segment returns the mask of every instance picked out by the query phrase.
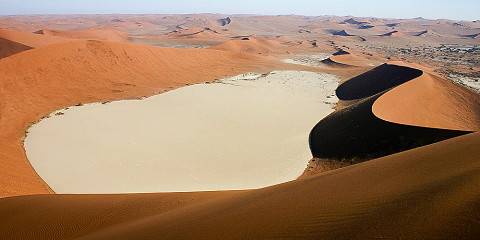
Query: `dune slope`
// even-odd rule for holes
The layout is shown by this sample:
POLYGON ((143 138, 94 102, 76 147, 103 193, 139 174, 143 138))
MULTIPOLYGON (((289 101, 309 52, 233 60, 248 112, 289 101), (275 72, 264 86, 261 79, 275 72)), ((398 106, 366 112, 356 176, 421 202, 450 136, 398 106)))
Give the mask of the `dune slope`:
POLYGON ((181 195, 88 196, 38 196, 9 198, 0 200, 1 234, 15 240, 29 235, 39 239, 150 239, 160 236, 164 239, 271 239, 275 238, 330 239, 369 239, 374 238, 437 239, 472 239, 480 233, 478 225, 480 168, 479 155, 480 134, 475 133, 356 165, 318 175, 305 179, 258 190, 248 191, 216 198, 209 201, 198 200, 198 204, 192 204, 188 201, 166 209, 160 206, 173 199, 178 202, 185 197, 193 200, 199 197, 193 193, 181 195), (114 203, 108 218, 103 217, 107 200, 114 203), (75 219, 76 228, 67 231, 69 224, 64 223, 70 223, 75 219), (122 205, 115 198, 126 199, 122 205), (133 209, 140 208, 137 214, 132 214, 133 209), (82 211, 73 209, 82 205, 82 211), (91 222, 102 223, 93 227, 91 222), (71 217, 73 213, 77 213, 76 218, 71 217))
POLYGON ((282 46, 278 41, 260 38, 248 37, 250 38, 244 38, 248 40, 232 40, 226 41, 220 44, 210 47, 213 49, 236 52, 245 52, 253 54, 260 54, 277 53, 283 50, 285 51, 285 46, 282 46))
POLYGON ((81 39, 99 40, 110 41, 123 42, 128 40, 128 34, 118 31, 111 29, 90 29, 71 31, 67 31, 53 30, 43 29, 35 32, 36 34, 40 34, 48 36, 54 36, 66 38, 81 39))
POLYGON ((477 94, 450 81, 425 72, 422 76, 399 86, 384 94, 374 103, 372 110, 376 116, 386 121, 402 124, 435 128, 451 129, 469 131, 476 131, 480 130, 480 96, 477 94))
POLYGON ((349 80, 340 85, 336 91, 337 96, 342 100, 354 100, 369 97, 399 85, 420 76, 423 72, 417 69, 401 66, 389 64, 384 64, 375 68, 349 80))
POLYGON ((52 45, 20 53, 0 60, 0 74, 2 78, 0 85, 0 127, 5 130, 0 131, 0 164, 3 170, 0 176, 0 196, 8 196, 26 194, 47 193, 48 189, 32 169, 25 156, 22 141, 27 127, 52 111, 80 103, 95 102, 138 97, 151 95, 187 84, 211 80, 229 75, 234 75, 245 72, 263 69, 274 64, 261 58, 237 53, 200 49, 165 49, 120 43, 109 43, 98 41, 80 41, 52 45))
POLYGON ((5 29, 0 29, 0 38, 4 39, 24 45, 33 48, 35 48, 63 42, 67 41, 69 40, 64 38, 53 36, 48 36, 31 33, 5 29))
POLYGON ((321 159, 362 161, 395 153, 476 131, 480 128, 480 96, 462 87, 432 75, 419 69, 391 64, 384 64, 349 80, 340 85, 336 92, 338 97, 343 100, 353 100, 360 99, 360 101, 344 109, 335 112, 322 120, 315 126, 310 135, 310 146, 314 156, 321 159))
POLYGON ((223 197, 235 196, 241 192, 201 192, 199 193, 175 193, 153 194, 107 195, 43 195, 7 198, 1 200, 0 216, 10 216, 7 221, 1 223, 0 230, 1 236, 11 239, 73 239, 109 226, 164 213, 179 208, 223 197), (38 218, 32 218, 32 213, 41 218, 42 224, 38 224, 38 218), (29 230, 21 229, 24 224, 31 224, 29 230), (35 205, 40 208, 34 209, 30 208, 35 205), (50 229, 45 231, 46 225, 50 229))
POLYGON ((14 42, 6 39, 0 38, 0 59, 6 57, 10 56, 17 53, 22 52, 27 50, 32 49, 31 47, 24 45, 20 43, 14 42))
POLYGON ((380 157, 432 143, 468 133, 470 131, 461 131, 404 125, 385 121, 374 115, 372 111, 372 106, 382 94, 380 93, 348 107, 337 111, 323 119, 314 127, 310 134, 310 148, 314 157, 322 159, 332 160, 351 161, 358 162, 380 157))

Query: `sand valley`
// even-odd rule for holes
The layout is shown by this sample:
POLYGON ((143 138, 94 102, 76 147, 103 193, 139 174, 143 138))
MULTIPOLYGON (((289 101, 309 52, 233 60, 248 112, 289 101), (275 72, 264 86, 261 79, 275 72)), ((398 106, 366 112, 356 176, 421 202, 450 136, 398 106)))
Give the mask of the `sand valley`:
POLYGON ((107 193, 233 190, 260 188, 296 179, 302 173, 311 157, 307 141, 310 130, 317 121, 331 113, 337 101, 334 92, 338 84, 334 75, 295 71, 275 71, 264 75, 252 73, 229 78, 206 84, 192 85, 140 100, 130 100, 84 105, 55 112, 48 118, 31 127, 25 141, 27 156, 35 169, 56 193, 107 193))

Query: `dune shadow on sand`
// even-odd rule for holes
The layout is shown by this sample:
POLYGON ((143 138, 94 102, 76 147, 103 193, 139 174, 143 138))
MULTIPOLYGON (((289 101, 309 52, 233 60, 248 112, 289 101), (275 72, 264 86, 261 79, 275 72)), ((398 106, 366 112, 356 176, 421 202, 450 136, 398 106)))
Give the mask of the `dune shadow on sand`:
MULTIPOLYGON (((384 156, 430 144, 472 132, 467 131, 433 128, 400 124, 382 120, 373 113, 372 108, 376 100, 391 89, 402 84, 419 77, 423 74, 422 70, 390 64, 384 64, 353 78, 340 85, 336 91, 337 96, 343 100, 359 100, 358 102, 348 107, 333 113, 320 121, 312 130, 309 137, 310 148, 314 157, 322 159, 363 161, 384 156)), ((391 107, 396 108, 395 103, 391 107)))
POLYGON ((338 98, 342 100, 353 100, 360 99, 371 96, 407 82, 420 76, 424 73, 420 70, 407 67, 389 64, 384 64, 349 80, 340 85, 336 91, 338 98))
POLYGON ((361 159, 366 160, 384 156, 430 144, 458 136, 470 133, 469 131, 463 131, 412 126, 393 123, 380 119, 373 114, 372 109, 372 104, 383 94, 381 93, 364 100, 354 105, 336 112, 321 120, 313 129, 310 134, 309 141, 310 146, 313 156, 322 159, 348 160, 353 159, 361 159))

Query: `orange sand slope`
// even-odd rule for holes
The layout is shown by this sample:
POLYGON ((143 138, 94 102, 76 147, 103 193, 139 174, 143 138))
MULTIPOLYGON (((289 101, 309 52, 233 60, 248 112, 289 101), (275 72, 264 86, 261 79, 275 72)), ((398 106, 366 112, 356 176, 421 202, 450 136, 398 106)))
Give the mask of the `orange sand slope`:
POLYGON ((339 67, 351 66, 358 67, 372 67, 381 64, 380 60, 374 57, 366 58, 353 53, 342 50, 339 50, 332 55, 332 56, 322 62, 328 65, 331 65, 339 67))
POLYGON ((18 53, 34 48, 67 41, 66 39, 57 37, 47 36, 41 36, 33 33, 14 31, 15 30, 0 29, 0 59, 18 53))
POLYGON ((6 196, 41 193, 48 193, 48 188, 36 174, 27 161, 22 144, 22 140, 28 126, 53 111, 79 103, 96 102, 151 95, 187 84, 211 80, 229 75, 234 75, 250 71, 261 71, 267 67, 276 64, 259 57, 222 51, 201 49, 166 49, 120 43, 109 43, 98 41, 78 41, 51 45, 20 53, 0 60, 0 99, 0 141, 0 165, 3 171, 0 177, 0 196, 6 196))
POLYGON ((40 47, 63 42, 67 41, 67 39, 59 37, 41 35, 33 33, 10 30, 4 29, 0 29, 0 38, 25 45, 34 48, 40 47))
POLYGON ((201 28, 197 27, 193 27, 195 28, 185 28, 187 29, 181 28, 177 29, 171 32, 166 34, 167 37, 177 39, 187 38, 194 39, 206 39, 211 40, 218 39, 222 39, 223 37, 219 31, 208 27, 201 28))
POLYGON ((452 82, 426 72, 423 75, 396 88, 382 95, 374 104, 372 109, 375 115, 384 120, 400 124, 436 128, 470 131, 480 131, 480 95, 466 89, 457 85, 452 82))
POLYGON ((425 127, 469 131, 480 131, 480 95, 431 73, 429 69, 418 66, 407 65, 400 62, 394 62, 390 64, 384 64, 349 80, 338 87, 337 92, 338 97, 343 100, 353 100, 369 97, 384 92, 374 104, 372 110, 376 116, 384 120, 401 124, 425 127))
POLYGON ((226 41, 218 45, 211 47, 211 49, 215 49, 219 50, 237 52, 244 52, 254 54, 258 54, 281 53, 286 53, 286 46, 282 45, 279 41, 262 38, 247 37, 243 39, 245 40, 240 39, 236 40, 232 40, 226 41))
POLYGON ((340 84, 336 92, 338 97, 343 100, 357 100, 353 104, 330 115, 319 122, 312 130, 310 136, 310 147, 314 156, 323 159, 359 162, 422 146, 472 132, 480 129, 480 96, 462 87, 430 74, 427 68, 422 70, 410 67, 391 64, 384 64, 340 84))
POLYGON ((477 220, 480 209, 480 162, 477 158, 480 154, 480 134, 475 133, 375 160, 318 175, 305 179, 257 190, 235 193, 223 193, 207 201, 210 196, 197 193, 137 195, 87 196, 62 196, 56 195, 17 197, 0 200, 0 215, 2 220, 0 235, 13 239, 152 239, 159 237, 163 239, 271 239, 275 238, 290 239, 296 238, 309 239, 373 239, 377 238, 432 239, 475 239, 480 233, 477 220))
POLYGON ((36 34, 40 34, 48 36, 54 36, 66 38, 81 39, 97 40, 112 41, 119 42, 123 42, 128 40, 128 34, 116 30, 110 29, 91 29, 71 31, 67 31, 53 30, 43 29, 35 32, 36 34))

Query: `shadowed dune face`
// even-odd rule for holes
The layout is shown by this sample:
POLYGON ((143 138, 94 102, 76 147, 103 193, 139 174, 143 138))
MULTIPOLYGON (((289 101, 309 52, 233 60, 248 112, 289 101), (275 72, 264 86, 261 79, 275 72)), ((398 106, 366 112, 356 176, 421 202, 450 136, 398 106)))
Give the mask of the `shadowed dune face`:
POLYGON ((232 21, 230 17, 225 17, 227 18, 218 19, 217 21, 220 25, 221 26, 225 26, 229 25, 232 21))
POLYGON ((22 52, 27 50, 32 49, 31 47, 24 45, 20 43, 14 42, 6 39, 0 38, 0 59, 3 58, 10 56, 14 54, 22 52))
POLYGON ((422 75, 422 71, 417 69, 401 66, 389 64, 384 64, 349 80, 340 85, 336 91, 338 98, 342 100, 355 100, 369 97, 397 86, 422 75))
POLYGON ((327 32, 333 35, 334 36, 346 36, 344 37, 355 36, 350 34, 345 30, 328 30, 327 32))
POLYGON ((413 33, 413 36, 423 36, 428 33, 428 30, 423 30, 425 31, 421 31, 419 32, 413 33))
POLYGON ((328 66, 343 68, 353 67, 350 65, 338 62, 333 60, 332 57, 330 57, 321 61, 322 63, 328 66))
POLYGON ((399 36, 401 35, 400 32, 395 30, 395 31, 388 32, 380 35, 378 36, 386 37, 395 36, 399 36))
POLYGON ((372 111, 372 105, 382 95, 380 93, 345 109, 337 111, 322 120, 315 126, 311 132, 309 141, 311 150, 314 157, 323 159, 363 161, 392 154, 398 152, 422 146, 447 139, 469 133, 465 131, 446 130, 411 126, 392 123, 383 120, 374 115, 372 111))
POLYGON ((334 113, 322 120, 315 126, 310 135, 310 146, 314 157, 322 159, 363 161, 426 145, 472 132, 480 128, 480 97, 476 94, 447 81, 431 75, 420 70, 404 66, 389 64, 384 64, 349 80, 339 86, 336 92, 340 100, 362 100, 357 103, 334 113))

